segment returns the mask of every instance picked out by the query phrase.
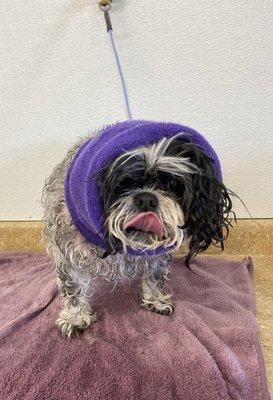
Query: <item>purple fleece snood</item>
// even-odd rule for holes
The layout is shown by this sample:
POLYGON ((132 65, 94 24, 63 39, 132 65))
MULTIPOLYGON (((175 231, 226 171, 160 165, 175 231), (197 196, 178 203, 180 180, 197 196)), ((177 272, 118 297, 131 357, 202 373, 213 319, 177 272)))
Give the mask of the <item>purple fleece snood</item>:
MULTIPOLYGON (((219 160, 214 150, 205 138, 193 129, 174 123, 157 122, 141 120, 134 120, 117 123, 104 128, 96 137, 92 138, 83 144, 76 153, 68 170, 65 183, 65 193, 67 206, 75 225, 81 234, 90 242, 96 246, 106 249, 105 237, 106 235, 98 184, 92 177, 108 164, 121 154, 126 151, 155 143, 164 137, 169 138, 179 133, 183 133, 178 139, 187 142, 191 142, 199 145, 202 149, 214 162, 216 175, 219 180, 222 180, 221 168, 219 160)), ((127 250, 129 254, 136 255, 151 255, 164 253, 168 249, 160 247, 155 250, 139 251, 129 248, 127 250)))

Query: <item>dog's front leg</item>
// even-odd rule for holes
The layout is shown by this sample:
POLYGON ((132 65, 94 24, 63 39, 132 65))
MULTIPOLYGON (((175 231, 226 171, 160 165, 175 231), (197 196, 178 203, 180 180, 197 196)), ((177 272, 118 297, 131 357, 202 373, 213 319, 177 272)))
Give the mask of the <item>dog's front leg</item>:
POLYGON ((58 278, 58 282, 64 303, 64 307, 60 313, 59 317, 56 322, 57 325, 60 329, 63 335, 69 338, 73 336, 78 336, 80 332, 81 332, 89 326, 91 322, 96 320, 96 315, 93 313, 89 303, 90 289, 90 274, 80 268, 74 268, 69 262, 65 263, 60 262, 56 267, 58 278))
POLYGON ((171 257, 169 255, 165 256, 152 258, 147 262, 147 266, 144 271, 142 279, 142 296, 143 305, 148 309, 155 312, 166 315, 170 315, 173 311, 173 307, 171 299, 171 295, 166 293, 164 289, 164 282, 167 275, 171 257))

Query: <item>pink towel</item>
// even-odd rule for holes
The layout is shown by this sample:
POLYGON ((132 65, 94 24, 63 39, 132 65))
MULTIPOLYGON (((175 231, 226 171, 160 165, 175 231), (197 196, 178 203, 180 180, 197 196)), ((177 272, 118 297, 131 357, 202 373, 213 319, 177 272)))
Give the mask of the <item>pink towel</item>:
POLYGON ((174 262, 167 288, 173 295, 175 310, 170 318, 144 310, 140 305, 139 279, 135 279, 118 284, 113 291, 113 284, 100 280, 96 281, 96 293, 93 299, 93 305, 98 314, 98 320, 80 338, 65 340, 53 324, 61 307, 61 300, 57 289, 51 260, 43 254, 15 253, 0 253, 0 302, 1 306, 0 345, 0 400, 111 400, 115 399, 138 400, 169 400, 173 399, 194 400, 269 400, 263 360, 257 335, 258 329, 254 316, 254 303, 251 279, 252 263, 250 258, 237 262, 216 259, 200 258, 193 261, 192 268, 197 274, 192 273, 179 261, 174 262))

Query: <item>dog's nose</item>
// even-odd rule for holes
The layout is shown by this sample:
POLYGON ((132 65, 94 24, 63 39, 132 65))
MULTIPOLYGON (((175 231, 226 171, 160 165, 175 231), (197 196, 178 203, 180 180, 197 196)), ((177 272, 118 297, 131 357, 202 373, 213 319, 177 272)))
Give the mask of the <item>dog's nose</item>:
POLYGON ((155 194, 147 192, 141 192, 134 195, 133 200, 134 205, 138 208, 138 210, 142 212, 149 211, 155 211, 158 205, 158 199, 155 194))

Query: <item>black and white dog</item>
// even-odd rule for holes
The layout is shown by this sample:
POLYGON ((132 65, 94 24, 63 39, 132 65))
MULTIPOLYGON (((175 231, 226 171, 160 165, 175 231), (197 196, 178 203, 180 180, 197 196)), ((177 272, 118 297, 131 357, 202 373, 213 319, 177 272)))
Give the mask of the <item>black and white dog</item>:
POLYGON ((55 169, 45 185, 42 199, 45 210, 44 218, 45 226, 44 235, 48 243, 48 251, 53 257, 60 287, 64 302, 64 307, 56 323, 64 336, 74 336, 89 326, 96 318, 90 304, 89 298, 92 292, 92 280, 98 276, 113 280, 136 273, 142 273, 142 302, 147 309, 163 314, 171 314, 173 310, 171 295, 164 291, 164 279, 168 272, 172 255, 181 245, 187 231, 187 252, 185 256, 185 264, 189 267, 190 260, 200 252, 206 250, 211 243, 218 244, 223 248, 223 243, 228 234, 232 209, 231 192, 217 179, 213 162, 197 144, 182 142, 175 136, 171 138, 163 138, 157 143, 122 153, 95 176, 99 183, 101 200, 107 235, 108 249, 103 251, 86 240, 80 233, 74 224, 67 207, 64 190, 65 177, 72 159, 81 144, 91 138, 85 138, 69 152, 67 156, 55 169), (151 250, 164 246, 170 249, 166 253, 150 257, 129 255, 126 251, 127 246, 136 250, 151 250))

